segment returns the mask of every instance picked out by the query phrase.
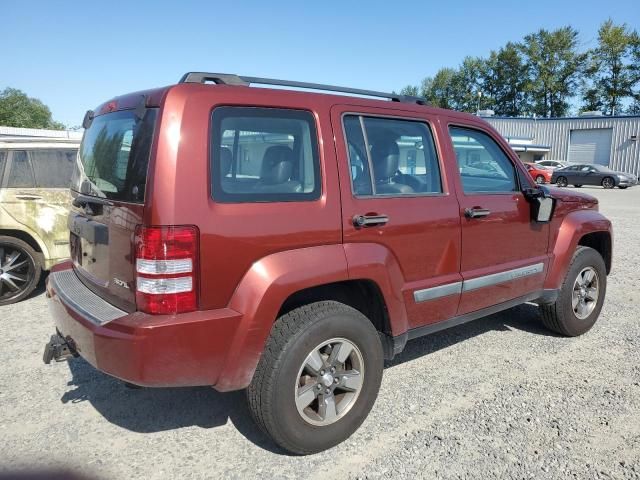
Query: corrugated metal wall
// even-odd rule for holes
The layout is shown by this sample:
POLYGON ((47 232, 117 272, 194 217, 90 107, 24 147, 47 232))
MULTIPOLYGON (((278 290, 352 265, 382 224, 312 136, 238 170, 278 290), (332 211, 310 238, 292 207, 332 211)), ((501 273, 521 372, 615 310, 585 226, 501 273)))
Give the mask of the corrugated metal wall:
POLYGON ((524 137, 533 138, 533 143, 551 146, 550 152, 544 156, 548 159, 567 160, 571 130, 612 128, 612 135, 610 168, 640 175, 640 117, 635 116, 627 117, 584 117, 556 119, 537 119, 489 117, 485 119, 505 137, 524 137), (637 141, 630 140, 632 135, 636 135, 637 141))

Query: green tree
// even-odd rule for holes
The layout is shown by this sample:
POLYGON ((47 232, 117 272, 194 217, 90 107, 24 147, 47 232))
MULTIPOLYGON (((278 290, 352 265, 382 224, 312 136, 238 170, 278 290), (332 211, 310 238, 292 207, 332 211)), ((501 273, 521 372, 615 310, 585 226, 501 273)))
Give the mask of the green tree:
POLYGON ((420 89, 418 86, 412 85, 407 85, 400 90, 400 94, 402 95, 413 96, 420 96, 420 89))
POLYGON ((0 125, 25 128, 38 128, 62 130, 66 127, 61 123, 53 120, 51 112, 47 106, 37 99, 28 97, 25 93, 20 90, 12 88, 7 88, 0 93, 0 125))
POLYGON ((637 96, 639 97, 635 99, 634 102, 629 105, 625 112, 626 114, 631 115, 640 115, 640 95, 637 96))
POLYGON ((531 83, 528 76, 528 68, 521 54, 521 47, 517 44, 509 42, 497 52, 492 51, 485 63, 483 90, 485 98, 490 101, 489 105, 498 115, 511 116, 520 116, 528 114, 530 110, 530 97, 531 83))
POLYGON ((433 78, 428 77, 423 80, 422 85, 422 91, 423 95, 432 106, 449 109, 453 109, 456 102, 454 98, 454 81, 457 71, 451 68, 441 68, 433 78))
POLYGON ((451 96, 450 103, 455 110, 473 113, 482 108, 491 100, 484 94, 483 85, 486 67, 486 62, 481 58, 467 56, 453 75, 451 81, 452 83, 450 93, 451 96))
POLYGON ((545 117, 565 115, 569 109, 569 99, 573 96, 577 88, 585 61, 586 55, 578 51, 578 31, 569 26, 551 31, 543 29, 526 36, 520 48, 526 59, 531 93, 533 113, 545 117))
POLYGON ((621 111, 624 100, 634 98, 634 88, 640 81, 640 64, 638 60, 640 49, 640 37, 636 30, 630 30, 626 24, 616 25, 609 19, 600 26, 598 33, 598 46, 588 52, 588 63, 585 71, 586 76, 583 88, 583 110, 604 110, 605 114, 613 115, 621 111))

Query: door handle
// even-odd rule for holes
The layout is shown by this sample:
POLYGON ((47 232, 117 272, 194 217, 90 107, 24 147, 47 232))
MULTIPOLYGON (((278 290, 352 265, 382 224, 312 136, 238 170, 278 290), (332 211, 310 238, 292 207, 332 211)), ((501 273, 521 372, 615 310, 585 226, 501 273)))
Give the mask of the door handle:
POLYGON ((352 220, 353 224, 356 228, 366 227, 379 225, 383 225, 387 223, 389 219, 387 215, 355 215, 352 220))
POLYGON ((465 208, 464 213, 465 217, 470 218, 479 218, 488 216, 491 213, 490 210, 481 208, 479 207, 474 207, 472 208, 465 208))
POLYGON ((19 193, 15 195, 16 198, 22 200, 41 200, 42 196, 32 194, 24 193, 19 193))

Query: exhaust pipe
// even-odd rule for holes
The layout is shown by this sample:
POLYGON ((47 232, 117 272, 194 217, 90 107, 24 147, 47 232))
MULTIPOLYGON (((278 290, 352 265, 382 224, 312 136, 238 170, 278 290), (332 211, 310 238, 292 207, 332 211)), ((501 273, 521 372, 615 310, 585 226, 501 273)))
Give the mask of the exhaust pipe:
POLYGON ((78 354, 74 347, 60 335, 57 333, 52 335, 50 341, 45 346, 43 357, 44 364, 50 364, 52 360, 59 362, 66 361, 73 357, 78 357, 78 354))

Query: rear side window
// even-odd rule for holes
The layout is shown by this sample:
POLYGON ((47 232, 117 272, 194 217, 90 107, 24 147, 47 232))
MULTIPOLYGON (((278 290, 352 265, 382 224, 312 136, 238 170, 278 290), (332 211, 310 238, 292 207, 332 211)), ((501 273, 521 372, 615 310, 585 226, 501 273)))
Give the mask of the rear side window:
POLYGON ((418 121, 353 115, 346 115, 343 120, 348 150, 353 193, 357 196, 380 195, 416 195, 442 193, 440 169, 431 131, 427 124, 418 121))
POLYGON ((32 165, 35 175, 35 179, 37 187, 54 188, 69 188, 77 156, 77 150, 36 150, 31 152, 32 165))
POLYGON ((455 127, 451 127, 450 132, 461 178, 463 187, 465 193, 506 193, 518 190, 514 165, 498 145, 489 135, 477 130, 455 127))
POLYGON ((7 186, 11 188, 31 188, 35 187, 35 183, 33 171, 26 151, 14 151, 12 157, 7 186))
POLYGON ((214 110, 212 116, 212 126, 211 166, 213 199, 222 202, 268 202, 313 200, 319 198, 321 189, 317 137, 314 118, 310 112, 293 110, 269 108, 219 107, 214 110))
POLYGON ((157 110, 150 108, 140 117, 132 110, 117 111, 95 117, 84 135, 72 179, 72 188, 77 191, 86 195, 97 196, 115 200, 140 203, 144 201, 148 163, 156 120, 157 110))

